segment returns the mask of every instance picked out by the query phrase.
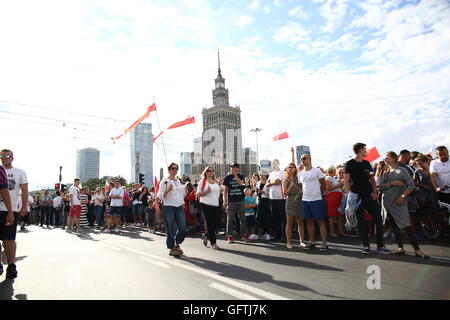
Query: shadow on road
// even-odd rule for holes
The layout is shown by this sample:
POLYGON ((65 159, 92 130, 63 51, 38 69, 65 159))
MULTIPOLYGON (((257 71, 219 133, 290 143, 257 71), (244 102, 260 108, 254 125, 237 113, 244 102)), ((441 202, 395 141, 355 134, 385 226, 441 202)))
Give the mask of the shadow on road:
MULTIPOLYGON (((200 268, 210 270, 221 276, 228 278, 253 282, 254 283, 269 283, 288 289, 301 292, 304 291, 310 292, 327 298, 336 299, 350 299, 345 297, 325 294, 316 291, 306 286, 297 283, 275 280, 271 275, 264 273, 255 270, 232 264, 223 262, 219 263, 212 261, 199 258, 190 257, 186 257, 182 259, 187 261, 200 268)), ((340 270, 335 268, 329 268, 331 269, 340 270)))

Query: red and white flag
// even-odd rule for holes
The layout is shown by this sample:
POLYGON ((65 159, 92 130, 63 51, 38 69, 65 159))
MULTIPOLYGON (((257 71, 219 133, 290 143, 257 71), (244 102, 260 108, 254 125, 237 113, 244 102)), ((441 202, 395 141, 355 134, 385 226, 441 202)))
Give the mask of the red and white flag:
POLYGON ((159 189, 159 185, 157 177, 155 175, 154 179, 154 183, 155 193, 157 196, 159 189))
MULTIPOLYGON (((169 126, 166 130, 172 129, 187 125, 195 123, 195 119, 193 116, 181 121, 177 122, 169 126)), ((152 141, 155 142, 164 132, 164 131, 163 129, 152 141)))
POLYGON ((289 136, 287 132, 283 132, 285 133, 282 133, 274 137, 273 136, 273 141, 276 141, 284 139, 289 138, 289 136))
POLYGON ((129 127, 126 129, 125 130, 124 134, 122 134, 114 138, 110 138, 114 141, 115 144, 115 140, 119 139, 124 135, 128 133, 134 128, 147 118, 148 118, 151 112, 156 111, 156 106, 154 102, 153 104, 148 107, 147 110, 144 115, 143 115, 138 119, 129 127))
POLYGON ((371 162, 372 162, 380 158, 380 155, 376 147, 374 147, 369 150, 367 156, 363 159, 371 162))

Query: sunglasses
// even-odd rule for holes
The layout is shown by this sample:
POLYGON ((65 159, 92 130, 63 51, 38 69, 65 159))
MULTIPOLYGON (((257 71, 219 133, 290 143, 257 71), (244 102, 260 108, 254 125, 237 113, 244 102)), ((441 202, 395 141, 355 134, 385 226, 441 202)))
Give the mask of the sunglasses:
POLYGON ((296 169, 296 167, 291 167, 293 166, 287 168, 291 169, 296 169))
POLYGON ((14 157, 11 155, 0 155, 0 158, 3 159, 9 159, 14 157))
POLYGON ((208 170, 205 172, 216 172, 213 170, 208 170))
POLYGON ((171 166, 170 170, 178 170, 178 168, 172 167, 171 166))
POLYGON ((309 160, 309 158, 304 158, 306 157, 302 158, 300 159, 302 160, 309 160))

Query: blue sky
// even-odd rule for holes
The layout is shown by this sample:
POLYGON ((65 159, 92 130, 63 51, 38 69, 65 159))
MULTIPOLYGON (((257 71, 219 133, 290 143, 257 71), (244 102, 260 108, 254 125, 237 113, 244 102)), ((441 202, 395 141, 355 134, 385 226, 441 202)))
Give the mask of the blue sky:
MULTIPOLYGON (((303 144, 310 145, 315 163, 324 166, 348 158, 353 142, 360 141, 377 146, 381 152, 406 148, 425 152, 433 145, 450 145, 450 3, 445 0, 411 1, 391 0, 338 1, 328 0, 207 1, 199 0, 159 1, 0 1, 0 42, 5 49, 0 51, 0 124, 4 129, 2 145, 16 151, 16 166, 29 171, 31 186, 52 186, 58 174, 58 165, 64 165, 67 180, 75 176, 75 150, 87 146, 101 149, 101 175, 130 175, 129 137, 113 146, 110 140, 142 114, 155 98, 162 128, 194 114, 198 124, 174 130, 166 138, 169 162, 178 162, 180 151, 191 151, 193 138, 201 135, 201 109, 212 104, 211 92, 217 72, 217 48, 221 51, 222 74, 230 91, 230 104, 242 106, 243 145, 255 149, 255 136, 249 130, 259 126, 260 158, 280 158, 283 166, 289 159, 289 146, 303 144), (270 138, 287 130, 292 138, 273 143, 270 138), (48 157, 29 157, 44 152, 48 157), (17 103, 30 104, 38 107, 28 107, 17 103)), ((155 169, 163 165, 162 152, 155 148, 155 169)))

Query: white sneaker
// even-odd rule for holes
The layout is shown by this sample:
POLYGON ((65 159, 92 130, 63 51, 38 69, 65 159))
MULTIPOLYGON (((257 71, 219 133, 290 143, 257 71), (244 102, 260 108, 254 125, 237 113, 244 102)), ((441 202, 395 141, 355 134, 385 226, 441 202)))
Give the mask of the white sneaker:
POLYGON ((292 244, 288 243, 287 246, 288 249, 292 249, 293 248, 292 244))
POLYGON ((111 233, 111 230, 109 229, 107 229, 103 232, 106 233, 111 233))
POLYGON ((258 235, 254 234, 251 234, 249 237, 250 240, 258 240, 259 239, 258 235))
POLYGON ((270 234, 266 233, 265 238, 267 240, 271 240, 271 238, 270 234))

